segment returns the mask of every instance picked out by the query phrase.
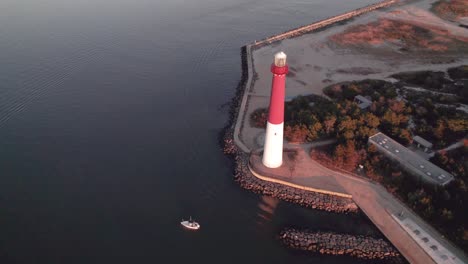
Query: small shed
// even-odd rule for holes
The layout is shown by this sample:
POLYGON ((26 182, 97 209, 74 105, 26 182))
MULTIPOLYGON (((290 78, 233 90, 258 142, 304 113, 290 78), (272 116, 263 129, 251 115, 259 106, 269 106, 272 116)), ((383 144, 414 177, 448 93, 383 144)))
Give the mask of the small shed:
POLYGON ((356 95, 354 98, 354 102, 356 102, 357 103, 359 108, 361 109, 365 109, 371 105, 372 105, 372 101, 369 99, 365 97, 360 95, 356 95))
POLYGON ((424 150, 424 152, 427 152, 432 149, 433 145, 432 143, 417 135, 413 137, 413 143, 419 148, 425 149, 424 150))

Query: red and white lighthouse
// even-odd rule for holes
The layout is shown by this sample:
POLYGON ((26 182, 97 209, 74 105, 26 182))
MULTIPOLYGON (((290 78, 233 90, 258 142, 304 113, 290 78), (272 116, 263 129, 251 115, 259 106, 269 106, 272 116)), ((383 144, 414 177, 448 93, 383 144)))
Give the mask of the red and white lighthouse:
POLYGON ((276 54, 275 53, 274 62, 271 66, 271 72, 273 73, 272 86, 270 101, 268 120, 266 130, 264 149, 262 162, 264 166, 271 168, 277 168, 282 165, 283 145, 284 115, 285 87, 286 75, 288 72, 288 68, 286 61, 287 56, 284 52, 280 52, 276 54))

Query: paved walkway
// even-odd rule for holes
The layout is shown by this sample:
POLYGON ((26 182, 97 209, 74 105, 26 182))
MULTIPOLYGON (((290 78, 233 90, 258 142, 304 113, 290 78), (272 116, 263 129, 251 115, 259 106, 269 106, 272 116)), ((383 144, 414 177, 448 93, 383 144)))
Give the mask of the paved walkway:
POLYGON ((335 193, 341 196, 351 197, 351 196, 334 177, 329 177, 327 171, 314 165, 309 162, 302 162, 305 160, 309 160, 308 152, 296 145, 295 149, 292 148, 285 150, 283 157, 283 163, 281 167, 273 169, 266 167, 262 164, 262 154, 255 151, 251 152, 250 160, 250 164, 253 170, 260 175, 301 186, 313 187, 317 190, 323 190, 324 193, 335 193))
MULTIPOLYGON (((253 50, 254 45, 247 45, 246 50, 248 77, 234 131, 234 140, 237 146, 247 153, 260 147, 259 138, 264 134, 264 130, 250 126, 250 115, 255 109, 268 107, 271 81, 270 65, 275 52, 282 50, 288 54, 288 61, 290 65, 290 74, 288 75, 286 97, 308 94, 322 94, 322 88, 332 83, 344 81, 367 79, 384 79, 392 73, 415 70, 440 70, 459 65, 461 61, 428 65, 425 60, 415 60, 398 51, 390 52, 388 57, 376 56, 369 56, 364 48, 362 54, 333 49, 327 44, 329 37, 342 31, 353 25, 368 23, 383 17, 394 19, 412 20, 419 21, 423 16, 425 21, 431 21, 437 25, 445 23, 429 12, 419 12, 430 7, 429 3, 411 2, 410 12, 402 11, 396 6, 397 12, 375 12, 360 16, 342 25, 336 25, 326 30, 304 35, 293 39, 286 39, 273 45, 269 45, 253 50), (362 65, 366 65, 376 70, 373 72, 361 73, 362 65), (405 63, 395 63, 397 61, 405 63)), ((304 164, 297 164, 295 169, 288 168, 288 173, 281 180, 288 180, 292 183, 318 189, 330 188, 339 192, 352 195, 354 201, 371 220, 411 263, 436 263, 405 230, 392 216, 404 212, 405 218, 415 223, 439 242, 444 247, 464 262, 468 263, 466 256, 444 239, 432 228, 382 187, 369 181, 326 168, 314 161, 304 159, 304 164)), ((453 31, 466 32, 453 25, 447 25, 453 31)), ((301 146, 307 154, 309 146, 301 146)), ((467 58, 461 58, 464 62, 467 58)))
MULTIPOLYGON (((419 263, 423 264, 438 263, 468 263, 468 260, 461 250, 455 247, 446 240, 435 230, 426 223, 415 213, 396 198, 380 185, 368 180, 333 170, 323 166, 310 158, 306 159, 302 158, 297 160, 298 163, 307 163, 307 172, 312 172, 309 177, 303 175, 304 171, 299 173, 301 177, 287 175, 281 178, 282 180, 307 187, 323 189, 327 186, 332 186, 332 190, 346 193, 352 195, 352 198, 359 207, 410 263, 419 263), (453 258, 449 258, 442 262, 440 256, 442 253, 436 256, 437 262, 419 245, 420 241, 414 239, 394 217, 395 215, 399 215, 403 212, 404 217, 398 219, 414 222, 422 230, 430 235, 438 244, 442 245, 444 249, 450 253, 453 258), (320 173, 322 177, 317 177, 320 173)), ((432 255, 438 252, 429 251, 432 255)), ((298 146, 300 152, 302 148, 298 146)), ((307 151, 307 148, 302 151, 307 151)))

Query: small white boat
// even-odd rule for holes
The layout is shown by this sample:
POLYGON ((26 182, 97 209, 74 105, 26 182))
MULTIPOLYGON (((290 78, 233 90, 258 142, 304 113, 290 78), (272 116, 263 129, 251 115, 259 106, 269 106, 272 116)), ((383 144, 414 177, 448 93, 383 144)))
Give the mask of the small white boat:
POLYGON ((184 226, 186 228, 193 230, 198 230, 200 228, 200 224, 192 220, 191 216, 189 220, 183 220, 182 218, 181 225, 184 226))

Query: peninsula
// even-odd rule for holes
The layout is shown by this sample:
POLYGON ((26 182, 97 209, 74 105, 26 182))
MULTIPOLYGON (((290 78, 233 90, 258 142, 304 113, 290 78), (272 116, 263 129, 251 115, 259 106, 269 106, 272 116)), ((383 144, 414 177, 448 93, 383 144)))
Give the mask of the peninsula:
POLYGON ((399 1, 389 0, 362 8, 253 43, 243 48, 243 77, 232 107, 232 124, 225 136, 225 152, 234 157, 236 164, 235 179, 244 188, 315 209, 345 213, 364 212, 396 249, 382 240, 364 238, 367 248, 356 248, 353 243, 335 243, 323 238, 336 237, 356 241, 345 234, 326 234, 290 229, 284 230, 281 236, 290 247, 328 254, 348 255, 371 259, 392 259, 398 263, 400 254, 411 263, 468 263, 468 258, 464 253, 468 248, 468 220, 463 208, 468 202, 468 162, 467 158, 468 110, 468 52, 467 7, 456 0, 439 0, 399 1), (289 71, 287 75, 284 132, 283 164, 278 168, 272 169, 262 165, 262 159, 271 83, 270 65, 274 54, 282 50, 288 55, 289 71), (339 250, 332 249, 334 244, 339 245, 339 250), (404 159, 394 158, 403 155, 404 159), (317 241, 310 245, 308 241, 317 241))

